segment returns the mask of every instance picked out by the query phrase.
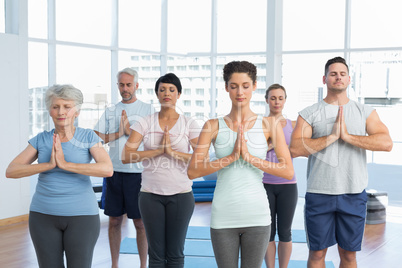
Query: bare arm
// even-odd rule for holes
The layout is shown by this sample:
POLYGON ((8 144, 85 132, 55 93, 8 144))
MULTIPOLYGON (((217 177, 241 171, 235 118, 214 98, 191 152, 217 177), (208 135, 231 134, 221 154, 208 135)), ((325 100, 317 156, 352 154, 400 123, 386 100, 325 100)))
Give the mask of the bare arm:
POLYGON ((238 159, 240 155, 240 147, 237 141, 233 151, 230 155, 215 160, 211 162, 209 158, 209 149, 212 142, 216 137, 219 128, 217 119, 212 119, 205 123, 198 139, 198 143, 194 150, 189 164, 187 173, 190 179, 193 179, 211 174, 229 165, 238 159))
POLYGON ((296 121, 291 121, 292 125, 292 129, 294 129, 296 125, 296 121))
POLYGON ((107 134, 101 133, 97 131, 93 131, 104 141, 105 144, 118 139, 122 136, 120 132, 113 133, 107 134))
POLYGON ((357 147, 368 150, 375 151, 392 151, 393 143, 389 133, 388 129, 383 123, 380 119, 375 109, 366 120, 366 130, 369 136, 362 136, 352 135, 347 132, 346 125, 344 122, 344 116, 342 112, 341 135, 341 139, 350 144, 357 147))
MULTIPOLYGON (((164 133, 164 153, 165 153, 178 160, 187 163, 190 161, 192 154, 190 153, 186 153, 173 150, 171 146, 170 138, 169 133, 166 126, 164 133)), ((198 141, 198 137, 191 140, 190 139, 190 144, 192 147, 194 149, 198 141)))
POLYGON ((114 133, 104 134, 106 133, 101 133, 97 131, 93 131, 105 142, 105 144, 118 139, 124 135, 128 136, 129 135, 131 131, 130 129, 130 125, 128 120, 127 115, 125 110, 123 110, 122 113, 118 132, 114 133))
POLYGON ((162 139, 161 144, 162 145, 157 148, 159 149, 151 150, 138 151, 138 149, 143 139, 143 136, 138 132, 134 130, 132 131, 131 131, 130 135, 124 147, 122 154, 122 163, 124 164, 141 162, 145 159, 147 159, 155 157, 164 153, 164 150, 163 145, 164 139, 162 139))
POLYGON ((30 144, 10 163, 6 170, 6 178, 20 178, 29 176, 50 170, 56 167, 56 163, 54 159, 54 155, 53 152, 49 162, 45 163, 35 164, 31 164, 36 160, 38 156, 38 151, 30 144))
POLYGON ((268 134, 267 139, 271 140, 274 149, 278 159, 278 163, 271 162, 252 155, 248 152, 247 147, 246 140, 244 139, 243 130, 241 130, 242 134, 242 139, 241 154, 244 160, 250 163, 254 166, 258 168, 267 173, 290 180, 294 177, 294 172, 293 165, 288 146, 287 146, 281 123, 273 117, 264 118, 264 131, 268 134))
POLYGON ((339 119, 334 125, 333 132, 329 135, 318 138, 312 139, 312 129, 311 125, 306 122, 301 116, 298 116, 297 122, 292 134, 290 146, 290 150, 292 157, 296 157, 303 156, 307 157, 311 154, 313 154, 322 150, 339 139, 340 135, 339 130, 339 119))

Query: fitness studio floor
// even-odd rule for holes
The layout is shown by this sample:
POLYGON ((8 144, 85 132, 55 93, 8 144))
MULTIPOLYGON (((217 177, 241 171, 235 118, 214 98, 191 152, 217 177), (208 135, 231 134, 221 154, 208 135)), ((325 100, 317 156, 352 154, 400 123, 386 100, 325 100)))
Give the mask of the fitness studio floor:
MULTIPOLYGON (((386 224, 366 225, 362 251, 358 253, 358 267, 400 267, 402 262, 400 251, 402 247, 402 196, 400 192, 402 188, 402 166, 392 166, 369 164, 369 189, 388 192, 388 202, 386 224)), ((29 235, 27 222, 17 223, 0 227, 0 267, 15 268, 31 268, 38 267, 34 250, 29 235)), ((101 209, 101 232, 95 249, 93 263, 93 268, 106 268, 111 266, 107 232, 108 220, 101 209)), ((305 169, 306 159, 295 159, 295 169, 298 177, 299 199, 292 229, 304 229, 303 216, 305 186, 305 169)), ((209 226, 211 202, 206 202, 197 203, 190 224, 192 226, 209 226)), ((307 260, 308 250, 305 243, 294 243, 291 260, 307 260)), ((132 254, 120 254, 120 267, 139 267, 138 255, 132 254)), ((131 221, 125 219, 122 228, 122 237, 135 237, 135 230, 131 221)), ((326 261, 332 261, 335 267, 339 267, 337 248, 334 246, 329 249, 326 261)))

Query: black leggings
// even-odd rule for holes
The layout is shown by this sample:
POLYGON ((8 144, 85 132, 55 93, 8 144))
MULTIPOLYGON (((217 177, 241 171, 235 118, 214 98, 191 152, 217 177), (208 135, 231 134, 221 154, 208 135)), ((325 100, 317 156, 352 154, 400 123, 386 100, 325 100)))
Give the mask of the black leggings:
POLYGON ((40 268, 64 268, 64 252, 65 252, 68 268, 90 268, 92 263, 93 251, 100 232, 100 220, 99 215, 69 216, 54 216, 30 211, 29 220, 29 230, 35 249, 40 268))
POLYGON ((297 184, 264 184, 268 196, 269 202, 272 222, 271 227, 271 232, 270 241, 274 241, 276 232, 278 228, 278 233, 279 241, 284 242, 288 242, 292 241, 291 231, 292 223, 298 199, 298 193, 297 184))
POLYGON ((175 267, 179 268, 184 267, 184 246, 188 225, 194 210, 195 203, 193 193, 191 192, 166 196, 144 192, 140 192, 139 197, 139 206, 146 232, 148 242, 149 264, 149 268, 175 267))

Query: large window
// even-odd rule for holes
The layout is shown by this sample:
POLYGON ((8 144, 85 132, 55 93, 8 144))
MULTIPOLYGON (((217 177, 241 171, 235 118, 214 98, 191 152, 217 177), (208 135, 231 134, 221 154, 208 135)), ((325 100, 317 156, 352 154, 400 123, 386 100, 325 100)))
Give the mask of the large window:
POLYGON ((324 86, 323 82, 324 68, 326 61, 331 58, 339 55, 337 54, 332 54, 325 53, 321 54, 297 54, 285 55, 283 58, 283 68, 282 72, 283 76, 282 85, 287 89, 287 99, 283 113, 288 118, 292 120, 297 120, 298 112, 304 108, 315 103, 324 96, 322 93, 324 86))
POLYGON ((0 33, 5 33, 5 7, 4 0, 0 0, 0 33))
POLYGON ((218 0, 217 5, 218 21, 217 32, 218 38, 217 42, 218 46, 218 52, 223 53, 229 53, 233 52, 237 53, 246 52, 262 52, 266 50, 267 0, 250 0, 246 1, 240 0, 218 0))
MULTIPOLYGON (((268 111, 264 96, 266 88, 272 83, 281 83, 288 90, 288 97, 284 112, 285 116, 295 121, 300 110, 324 97, 327 91, 322 79, 326 61, 335 56, 345 57, 349 63, 352 82, 348 92, 350 98, 373 106, 390 128, 391 135, 395 142, 392 159, 396 159, 394 152, 401 153, 402 149, 397 149, 402 142, 402 131, 398 125, 388 121, 389 115, 401 113, 402 103, 402 35, 398 34, 402 19, 398 12, 402 6, 399 0, 385 0, 380 3, 373 0, 346 0, 334 1, 308 0, 304 1, 294 0, 210 0, 206 1, 188 0, 163 1, 159 0, 87 0, 37 0, 28 2, 29 66, 29 84, 31 99, 31 134, 49 124, 41 99, 45 88, 54 83, 70 83, 83 90, 86 106, 77 124, 92 128, 105 108, 121 100, 116 85, 116 74, 121 68, 132 67, 139 72, 139 89, 136 93, 140 99, 153 105, 158 110, 159 104, 154 92, 155 81, 163 74, 173 71, 180 79, 184 89, 177 105, 180 113, 203 120, 227 114, 230 110, 230 103, 222 76, 223 65, 233 60, 247 60, 257 65, 257 88, 252 97, 252 110, 258 114, 266 115, 268 111), (275 28, 267 24, 275 20, 275 28), (268 9, 274 7, 275 13, 268 9)), ((0 8, 0 32, 5 30, 5 12, 0 8)), ((369 158, 377 162, 382 153, 373 153, 369 158)))
POLYGON ((47 0, 36 0, 34 1, 28 1, 28 35, 31 37, 47 39, 48 35, 48 23, 47 25, 48 17, 48 11, 47 0))
POLYGON ((398 47, 402 46, 402 35, 399 34, 402 23, 402 16, 399 14, 402 9, 402 2, 398 0, 384 0, 380 1, 368 0, 353 0, 352 2, 351 39, 351 47, 356 48, 379 47, 398 47))
POLYGON ((296 0, 285 0, 283 6, 283 50, 304 50, 327 49, 340 49, 344 47, 345 13, 345 0, 330 1, 314 0, 306 0, 302 1, 296 0))
POLYGON ((111 10, 112 4, 112 0, 84 0, 86 1, 78 0, 55 0, 56 12, 56 36, 57 40, 100 45, 111 45, 111 36, 112 14, 111 10))
POLYGON ((34 42, 30 42, 28 48, 28 77, 29 95, 30 131, 29 135, 31 137, 43 130, 49 130, 52 128, 52 124, 46 108, 44 98, 48 83, 48 49, 47 44, 34 42))
POLYGON ((159 51, 161 42, 161 0, 119 0, 118 3, 119 8, 118 11, 118 34, 119 46, 125 48, 133 48, 143 50, 159 51))
POLYGON ((211 1, 200 1, 178 0, 168 1, 169 4, 168 9, 168 39, 167 48, 169 52, 172 52, 182 54, 190 52, 210 52, 211 42, 211 1), (185 12, 185 10, 193 10, 193 12, 185 12))
POLYGON ((223 56, 218 58, 217 61, 216 79, 217 81, 216 85, 217 91, 217 116, 221 116, 225 115, 229 113, 231 108, 231 102, 228 93, 225 89, 225 83, 223 79, 223 69, 225 64, 232 61, 237 60, 245 60, 249 61, 253 63, 257 66, 257 90, 253 93, 252 100, 252 108, 255 113, 262 115, 266 115, 266 107, 261 105, 256 105, 254 103, 265 102, 265 90, 267 86, 266 83, 266 59, 265 55, 258 56, 242 55, 238 55, 236 56, 223 56))
MULTIPOLYGON (((156 109, 159 109, 159 104, 156 96, 154 90, 156 80, 160 77, 160 55, 154 55, 141 53, 125 52, 121 51, 118 58, 119 64, 118 69, 120 70, 129 67, 134 68, 138 73, 139 89, 144 89, 140 91, 137 91, 137 95, 142 101, 153 104, 156 109)), ((113 85, 112 90, 113 94, 118 94, 117 86, 113 85)), ((120 99, 119 95, 117 99, 120 99)), ((112 74, 115 76, 117 74, 112 74)))
POLYGON ((110 51, 59 45, 56 49, 56 81, 60 84, 72 84, 83 92, 84 98, 84 103, 79 118, 80 126, 87 128, 93 128, 100 116, 99 107, 104 107, 105 104, 110 103, 110 81, 111 77, 110 70, 110 51))

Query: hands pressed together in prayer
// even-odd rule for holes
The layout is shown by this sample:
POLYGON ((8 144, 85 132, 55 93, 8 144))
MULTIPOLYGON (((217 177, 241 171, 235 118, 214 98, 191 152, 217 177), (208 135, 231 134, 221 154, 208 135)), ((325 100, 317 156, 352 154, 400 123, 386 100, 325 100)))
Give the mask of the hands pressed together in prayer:
POLYGON ((129 120, 128 119, 127 114, 125 110, 122 110, 121 118, 120 121, 119 132, 119 136, 123 136, 124 135, 129 136, 131 131, 130 126, 129 120))
POLYGON ((343 106, 340 106, 339 108, 337 117, 333 127, 332 132, 330 136, 336 141, 336 140, 341 139, 346 142, 348 142, 349 134, 347 130, 345 121, 344 116, 343 106))
POLYGON ((168 155, 172 156, 173 152, 173 150, 171 144, 170 137, 169 133, 168 126, 165 126, 164 129, 163 137, 160 144, 159 148, 160 154, 164 154, 165 153, 168 155))
POLYGON ((62 147, 60 137, 57 133, 53 134, 53 142, 52 151, 49 163, 50 164, 52 168, 58 167, 62 169, 64 169, 66 163, 62 147))
POLYGON ((235 161, 239 159, 241 157, 240 156, 247 162, 251 161, 250 160, 250 154, 248 151, 247 144, 247 140, 245 139, 243 126, 241 124, 238 128, 237 135, 237 137, 232 154, 232 157, 233 155, 235 161))

